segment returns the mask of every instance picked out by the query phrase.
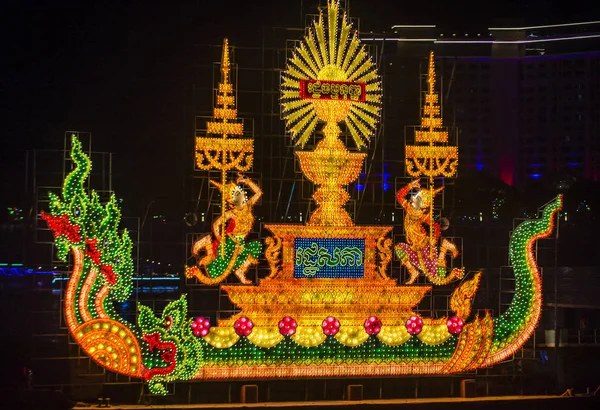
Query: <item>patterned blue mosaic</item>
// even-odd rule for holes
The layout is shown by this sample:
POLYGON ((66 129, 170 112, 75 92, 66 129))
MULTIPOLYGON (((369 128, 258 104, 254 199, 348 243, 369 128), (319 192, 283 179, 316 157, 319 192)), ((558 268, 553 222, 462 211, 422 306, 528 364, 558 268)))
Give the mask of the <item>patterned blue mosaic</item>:
POLYGON ((364 249, 365 251, 364 239, 326 238, 296 238, 294 241, 294 278, 364 278, 364 249))

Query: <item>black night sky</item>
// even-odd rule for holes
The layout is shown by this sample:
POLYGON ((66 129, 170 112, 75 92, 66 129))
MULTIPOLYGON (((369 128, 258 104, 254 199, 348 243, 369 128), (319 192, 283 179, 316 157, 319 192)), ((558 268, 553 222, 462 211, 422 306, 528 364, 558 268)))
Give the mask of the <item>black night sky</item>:
MULTIPOLYGON (((21 0, 3 3, 0 9, 2 52, 0 60, 0 131, 2 138, 0 153, 0 206, 22 205, 25 151, 29 149, 61 149, 64 130, 92 131, 94 150, 114 152, 115 188, 131 207, 130 212, 139 215, 149 200, 181 199, 186 163, 180 159, 186 153, 182 138, 192 133, 194 112, 185 104, 193 84, 193 62, 204 58, 194 54, 194 44, 219 44, 224 36, 249 43, 262 26, 300 26, 302 14, 315 13, 317 0, 255 1, 134 2, 54 1, 21 0)), ((575 21, 598 20, 597 6, 591 1, 552 2, 540 0, 530 1, 439 1, 417 2, 370 0, 351 0, 350 15, 360 17, 362 31, 382 31, 394 24, 434 24, 457 32, 482 30, 494 23, 521 24, 565 23, 575 21)))
MULTIPOLYGON (((27 150, 62 150, 65 130, 92 132, 94 151, 113 153, 113 188, 123 200, 123 215, 142 218, 152 202, 161 203, 151 212, 164 214, 171 220, 177 218, 180 227, 186 228, 182 221, 187 208, 186 177, 191 175, 194 125, 195 109, 192 96, 195 88, 211 88, 213 78, 200 79, 195 68, 199 63, 213 64, 215 55, 199 55, 207 50, 197 45, 220 45, 226 36, 232 45, 255 46, 260 51, 263 27, 304 27, 305 14, 313 14, 328 0, 197 0, 191 1, 155 0, 3 0, 0 7, 0 235, 7 216, 7 207, 23 208, 27 217, 32 201, 25 192, 25 159, 27 150)), ((395 24, 434 24, 443 33, 484 33, 495 24, 514 27, 600 20, 599 0, 473 0, 461 1, 439 0, 350 0, 350 16, 360 18, 360 31, 381 33, 395 24)), ((58 328, 59 320, 36 323, 33 318, 59 317, 58 295, 7 286, 2 289, 0 309, 4 322, 0 350, 8 353, 0 379, 6 393, 0 399, 0 408, 13 397, 12 386, 18 384, 23 367, 35 353, 52 345, 71 350, 74 345, 53 340, 44 346, 37 337, 46 329, 58 328), (44 302, 53 307, 55 316, 35 315, 44 302)), ((571 250, 559 249, 568 261, 597 264, 598 217, 594 216, 593 223, 560 232, 571 250)), ((182 269, 182 234, 174 229, 172 238, 156 230, 155 236, 146 234, 137 245, 141 256, 173 263, 173 271, 182 269), (171 244, 157 247, 152 241, 171 244)), ((501 236, 503 247, 508 237, 504 226, 494 225, 487 231, 466 224, 472 242, 466 242, 470 258, 483 261, 498 256, 476 242, 485 232, 494 233, 482 242, 491 249, 500 249, 494 241, 501 236)), ((593 277, 594 282, 566 276, 566 295, 595 294, 598 270, 581 270, 581 278, 593 277)), ((0 240, 0 262, 24 262, 10 247, 20 250, 16 232, 0 240)), ((590 367, 589 373, 572 371, 577 375, 597 374, 597 362, 586 357, 570 363, 572 369, 583 363, 590 367)), ((138 274, 155 274, 156 264, 141 260, 138 274)), ((595 184, 592 206, 596 216, 600 207, 600 184, 595 184)), ((69 376, 68 367, 58 368, 53 359, 50 376, 69 376)), ((471 201, 487 199, 468 184, 471 201)), ((496 285, 490 281, 485 291, 491 295, 496 285)), ((156 296, 159 306, 171 294, 156 296)), ((213 302, 196 297, 198 306, 213 302)), ((598 324, 597 309, 590 320, 598 324)), ((580 322, 574 314, 568 320, 580 322)), ((292 40, 299 31, 290 31, 292 40)), ((549 198, 544 198, 533 203, 541 204, 549 198)), ((572 349, 587 355, 588 350, 572 349)))

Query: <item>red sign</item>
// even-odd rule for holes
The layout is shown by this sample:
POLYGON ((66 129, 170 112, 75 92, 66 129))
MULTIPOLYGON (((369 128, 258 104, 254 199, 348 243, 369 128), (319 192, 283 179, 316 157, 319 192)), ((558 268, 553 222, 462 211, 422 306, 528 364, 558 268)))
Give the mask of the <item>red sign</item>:
POLYGON ((337 81, 315 80, 300 80, 300 97, 303 99, 324 99, 339 100, 364 101, 366 97, 366 87, 365 83, 337 81))

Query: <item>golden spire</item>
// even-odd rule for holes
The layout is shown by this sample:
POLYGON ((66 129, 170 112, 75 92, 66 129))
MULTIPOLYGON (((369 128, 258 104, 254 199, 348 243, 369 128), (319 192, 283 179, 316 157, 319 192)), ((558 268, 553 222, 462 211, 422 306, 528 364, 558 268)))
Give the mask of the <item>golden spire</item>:
POLYGON ((380 111, 382 93, 380 76, 364 45, 360 41, 348 17, 340 12, 339 0, 327 0, 327 9, 321 11, 288 60, 286 70, 281 72, 281 97, 282 115, 295 146, 304 147, 319 123, 325 123, 322 131, 325 138, 319 141, 314 151, 297 151, 300 167, 307 179, 319 186, 312 197, 318 205, 308 221, 308 225, 335 226, 353 226, 352 218, 344 208, 349 196, 343 187, 358 178, 366 153, 348 152, 345 145, 339 138, 341 131, 339 123, 343 123, 359 149, 365 146, 376 133, 376 127, 381 115, 380 111))
POLYGON ((428 78, 428 88, 422 113, 420 130, 415 131, 415 145, 405 145, 406 171, 411 177, 427 177, 429 181, 429 191, 431 197, 429 203, 430 210, 429 214, 430 220, 429 224, 430 230, 430 257, 433 257, 434 242, 433 219, 433 205, 435 192, 434 187, 434 178, 439 176, 450 177, 456 177, 458 161, 458 147, 448 145, 448 132, 442 128, 442 120, 439 102, 439 96, 435 91, 435 63, 433 50, 429 55, 428 78))
POLYGON ((196 167, 201 170, 218 169, 224 172, 232 170, 246 171, 251 167, 253 156, 253 138, 240 138, 244 133, 242 120, 237 118, 238 111, 235 107, 235 100, 233 85, 230 81, 231 64, 230 59, 228 41, 226 37, 223 42, 223 48, 221 62, 221 80, 218 85, 216 105, 213 109, 213 117, 207 121, 206 132, 207 136, 196 136, 196 167), (237 138, 228 138, 235 135, 237 138))
MULTIPOLYGON (((213 109, 213 118, 207 122, 206 133, 216 135, 212 137, 208 136, 196 136, 196 165, 198 169, 203 170, 217 169, 221 171, 221 184, 210 181, 222 190, 222 213, 226 212, 226 200, 225 189, 231 185, 227 185, 227 172, 235 170, 244 172, 250 169, 253 159, 253 138, 227 138, 231 136, 243 136, 243 122, 237 118, 237 110, 235 106, 235 98, 233 92, 233 85, 229 82, 230 62, 228 41, 225 37, 223 44, 223 49, 221 63, 221 81, 218 86, 217 99, 216 105, 213 109)), ((222 218, 221 232, 225 232, 225 218, 222 218)), ((225 247, 221 246, 221 252, 223 256, 225 247)))
POLYGON ((230 63, 229 54, 228 39, 224 38, 222 54, 221 65, 222 79, 222 83, 227 84, 229 79, 230 63))
POLYGON ((439 104, 439 96, 435 90, 435 84, 436 80, 434 55, 433 51, 430 52, 427 84, 428 82, 428 92, 425 97, 425 103, 423 108, 423 112, 421 120, 421 130, 416 132, 415 138, 417 142, 427 142, 431 144, 434 142, 446 143, 448 140, 448 131, 440 130, 443 120, 440 114, 441 110, 439 104))
POLYGON ((211 121, 207 122, 207 134, 217 134, 221 135, 225 138, 230 135, 243 135, 243 122, 238 122, 237 115, 237 109, 235 109, 235 98, 233 94, 233 85, 229 82, 230 66, 230 62, 228 41, 225 37, 223 44, 223 49, 221 63, 221 81, 218 86, 217 103, 213 110, 213 117, 215 121, 211 121))
POLYGON ((428 88, 423 109, 420 128, 415 133, 415 145, 406 145, 406 168, 407 174, 413 177, 425 177, 432 178, 440 176, 449 177, 456 177, 458 158, 458 146, 448 145, 448 133, 443 127, 438 95, 435 90, 435 64, 433 50, 429 55, 428 78, 428 88))
POLYGON ((251 167, 253 156, 253 138, 240 138, 243 134, 243 121, 237 118, 237 110, 235 106, 235 100, 233 85, 230 81, 231 64, 229 52, 228 38, 224 38, 221 62, 221 80, 218 85, 217 99, 212 118, 207 121, 206 134, 214 136, 196 136, 196 167, 201 170, 218 169, 224 172, 232 170, 246 171, 251 167), (236 136, 236 138, 227 138, 231 136, 236 136))
POLYGON ((344 123, 357 148, 365 147, 372 137, 376 137, 376 128, 381 116, 381 105, 382 93, 381 80, 376 67, 358 36, 348 16, 340 11, 339 0, 327 0, 327 9, 323 9, 307 31, 304 39, 300 41, 288 60, 286 69, 281 74, 281 98, 282 114, 293 143, 303 148, 320 122, 328 124, 323 130, 326 138, 330 140, 338 137, 340 132, 338 123, 344 123))

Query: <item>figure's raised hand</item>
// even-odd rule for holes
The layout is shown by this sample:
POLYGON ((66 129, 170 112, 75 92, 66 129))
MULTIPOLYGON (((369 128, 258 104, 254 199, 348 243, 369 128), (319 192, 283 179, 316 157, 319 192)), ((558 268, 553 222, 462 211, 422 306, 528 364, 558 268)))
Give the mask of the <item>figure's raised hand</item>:
POLYGON ((420 179, 415 179, 409 183, 409 186, 412 188, 420 188, 420 179))

